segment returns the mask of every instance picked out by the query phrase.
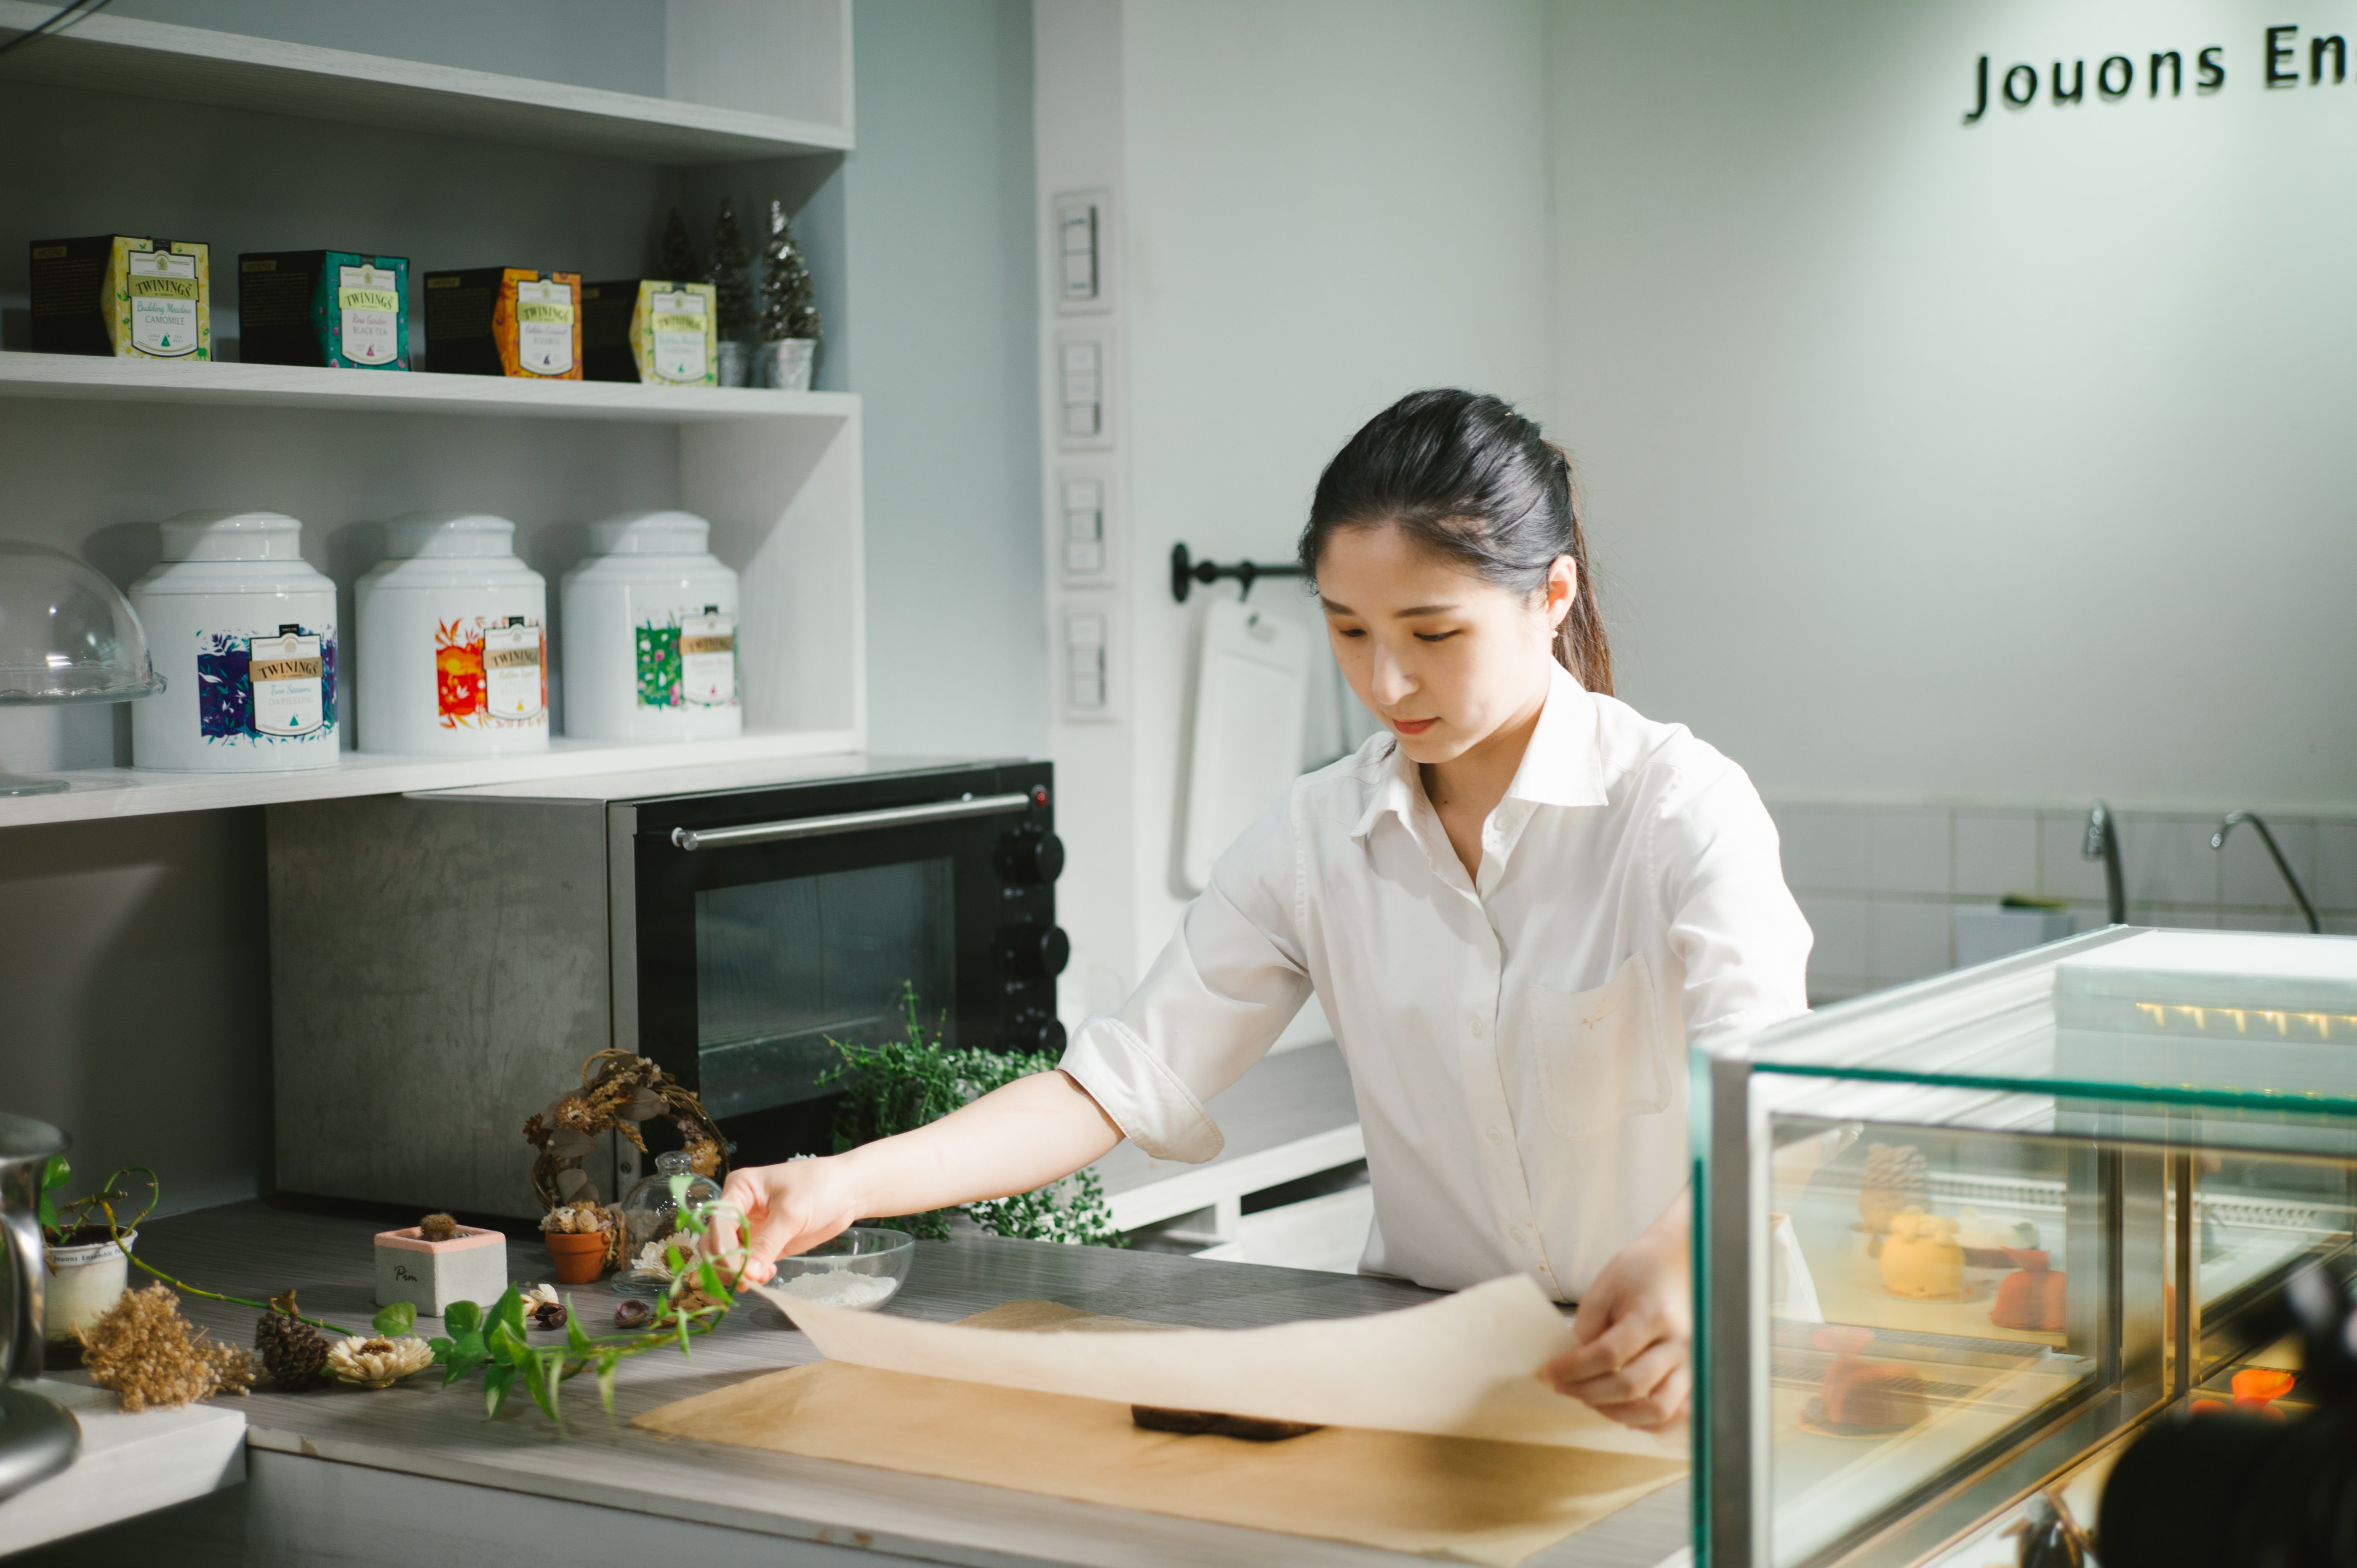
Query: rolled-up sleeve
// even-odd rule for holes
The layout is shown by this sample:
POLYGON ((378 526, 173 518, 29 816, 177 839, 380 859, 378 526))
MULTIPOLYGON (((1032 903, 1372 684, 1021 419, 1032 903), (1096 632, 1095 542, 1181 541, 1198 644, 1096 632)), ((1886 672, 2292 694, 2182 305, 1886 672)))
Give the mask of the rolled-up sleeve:
POLYGON ((1718 766, 1679 780, 1655 821, 1655 848, 1670 947, 1684 963, 1683 1019, 1688 1046, 1744 1034, 1807 1011, 1806 968, 1813 936, 1783 880, 1776 827, 1745 772, 1736 765, 1717 757, 1718 766))
POLYGON ((1076 1032, 1059 1065, 1091 1094, 1130 1140, 1153 1157, 1199 1163, 1219 1155, 1224 1138, 1204 1106, 1264 1056, 1311 993, 1299 932, 1301 876, 1289 792, 1216 862, 1209 886, 1184 911, 1177 931, 1144 980, 1115 1015, 1089 1018, 1076 1032))

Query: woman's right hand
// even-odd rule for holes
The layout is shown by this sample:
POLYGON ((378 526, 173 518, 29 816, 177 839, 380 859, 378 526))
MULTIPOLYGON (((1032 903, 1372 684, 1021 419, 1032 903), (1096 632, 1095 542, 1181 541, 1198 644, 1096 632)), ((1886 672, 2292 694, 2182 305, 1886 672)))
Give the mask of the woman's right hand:
POLYGON ((738 1209, 746 1219, 749 1235, 743 1277, 753 1283, 766 1283, 775 1276, 775 1260, 809 1250, 850 1228, 861 1216, 842 1156, 794 1160, 772 1165, 739 1168, 731 1172, 724 1187, 722 1202, 738 1209))

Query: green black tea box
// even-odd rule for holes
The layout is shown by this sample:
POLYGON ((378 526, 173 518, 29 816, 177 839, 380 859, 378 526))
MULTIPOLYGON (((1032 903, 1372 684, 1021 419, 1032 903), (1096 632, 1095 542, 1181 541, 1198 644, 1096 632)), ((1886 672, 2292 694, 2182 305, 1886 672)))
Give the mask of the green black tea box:
POLYGON ((209 247, 202 243, 117 235, 101 235, 77 239, 34 242, 30 247, 30 341, 33 351, 135 358, 210 360, 209 247))
POLYGON ((241 254, 238 272, 242 358, 247 362, 401 371, 411 370, 407 258, 321 250, 241 254))

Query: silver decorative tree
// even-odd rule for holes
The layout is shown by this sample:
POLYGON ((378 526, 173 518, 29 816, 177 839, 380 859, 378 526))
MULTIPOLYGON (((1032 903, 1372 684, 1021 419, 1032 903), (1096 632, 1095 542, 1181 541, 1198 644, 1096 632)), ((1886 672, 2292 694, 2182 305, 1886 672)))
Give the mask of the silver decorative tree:
POLYGON ((711 247, 706 278, 714 286, 718 349, 718 380, 723 386, 746 385, 745 338, 754 326, 750 262, 730 199, 722 199, 711 247))
POLYGON ((821 331, 820 317, 813 301, 814 285, 792 233, 789 218, 780 202, 773 199, 770 206, 769 236, 763 246, 759 384, 781 390, 804 391, 810 388, 821 331))

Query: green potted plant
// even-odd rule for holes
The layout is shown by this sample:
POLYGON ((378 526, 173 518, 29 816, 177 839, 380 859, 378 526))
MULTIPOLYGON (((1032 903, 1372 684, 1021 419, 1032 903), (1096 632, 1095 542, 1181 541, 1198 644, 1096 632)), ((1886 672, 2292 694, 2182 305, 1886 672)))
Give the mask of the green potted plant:
POLYGON ((80 1365, 81 1349, 74 1333, 78 1325, 95 1323, 125 1292, 131 1250, 137 1238, 136 1226, 152 1208, 158 1191, 156 1175, 145 1167, 126 1167, 113 1174, 95 1192, 69 1200, 61 1197, 72 1176, 64 1155, 51 1156, 44 1172, 38 1217, 43 1238, 47 1279, 43 1321, 47 1364, 52 1367, 80 1365), (148 1185, 145 1201, 126 1219, 121 1211, 132 1202, 134 1177, 144 1177, 148 1185))

